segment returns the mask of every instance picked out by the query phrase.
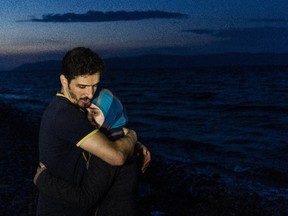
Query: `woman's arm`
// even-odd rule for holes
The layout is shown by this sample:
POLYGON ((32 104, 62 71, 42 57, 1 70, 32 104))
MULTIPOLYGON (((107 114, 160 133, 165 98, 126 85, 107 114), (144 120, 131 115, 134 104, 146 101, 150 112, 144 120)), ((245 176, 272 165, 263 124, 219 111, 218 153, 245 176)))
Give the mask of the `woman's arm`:
POLYGON ((34 182, 37 186, 41 192, 47 195, 56 199, 64 204, 72 205, 76 205, 82 207, 89 208, 93 206, 99 202, 110 187, 112 183, 113 179, 113 174, 117 168, 112 166, 107 163, 96 157, 91 157, 89 166, 89 170, 85 172, 83 179, 80 185, 75 184, 55 177, 51 175, 47 169, 43 168, 38 168, 35 177, 34 182))

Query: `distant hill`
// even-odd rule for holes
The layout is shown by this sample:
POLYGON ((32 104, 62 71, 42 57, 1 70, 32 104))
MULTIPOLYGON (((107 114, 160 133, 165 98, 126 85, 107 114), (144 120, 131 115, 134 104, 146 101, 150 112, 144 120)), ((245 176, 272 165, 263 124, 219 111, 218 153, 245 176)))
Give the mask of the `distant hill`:
MULTIPOLYGON (((275 66, 288 65, 288 54, 262 53, 257 54, 243 53, 227 53, 223 54, 198 55, 190 56, 161 55, 141 55, 143 56, 109 58, 105 59, 105 63, 108 69, 112 70, 115 69, 157 68, 181 68, 202 67, 225 66, 275 66)), ((22 71, 35 70, 41 71, 54 70, 59 71, 60 67, 60 61, 54 60, 47 61, 25 64, 20 66, 12 70, 22 71)))
POLYGON ((54 60, 50 60, 48 61, 44 61, 32 63, 27 63, 13 69, 11 70, 14 71, 47 71, 51 71, 55 70, 59 71, 60 65, 60 61, 54 60))

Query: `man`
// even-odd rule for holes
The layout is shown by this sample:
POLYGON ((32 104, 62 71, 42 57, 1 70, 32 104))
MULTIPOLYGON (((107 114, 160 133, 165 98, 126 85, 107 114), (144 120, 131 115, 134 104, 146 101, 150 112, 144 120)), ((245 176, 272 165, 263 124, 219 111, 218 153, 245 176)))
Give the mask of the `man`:
MULTIPOLYGON (((136 133, 132 130, 126 130, 125 136, 113 142, 97 129, 87 120, 86 110, 90 105, 94 94, 100 81, 100 75, 104 68, 103 60, 96 54, 89 49, 80 47, 70 51, 63 57, 60 79, 62 86, 61 90, 47 108, 44 113, 41 122, 39 137, 39 144, 40 160, 47 168, 52 175, 59 178, 79 185, 85 172, 86 163, 89 158, 89 152, 96 156, 91 162, 97 163, 98 168, 103 171, 97 173, 97 180, 99 183, 99 193, 97 198, 110 201, 112 196, 109 191, 114 187, 113 183, 117 175, 118 170, 112 169, 108 169, 109 165, 125 167, 123 173, 126 173, 125 169, 130 166, 123 165, 133 154, 134 150, 134 146, 137 140, 136 133)), ((91 210, 77 205, 71 206, 54 199, 48 196, 40 191, 37 208, 37 215, 89 215, 91 210)), ((132 207, 127 202, 124 210, 129 215, 134 214, 132 207)), ((116 193, 120 191, 118 186, 115 191, 116 193)), ((110 204, 102 204, 107 207, 110 204)), ((105 206, 103 212, 107 211, 105 206)), ((118 203, 114 202, 115 206, 118 203)))

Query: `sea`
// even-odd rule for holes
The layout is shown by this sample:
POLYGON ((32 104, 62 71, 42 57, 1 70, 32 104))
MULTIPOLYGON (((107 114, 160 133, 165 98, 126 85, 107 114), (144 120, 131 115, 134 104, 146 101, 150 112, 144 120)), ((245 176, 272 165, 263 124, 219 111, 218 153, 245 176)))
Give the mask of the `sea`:
MULTIPOLYGON (((144 68, 107 70, 102 76, 101 85, 110 89, 120 98, 126 109, 129 120, 128 126, 136 131, 140 140, 150 149, 153 158, 161 158, 168 163, 173 163, 183 168, 189 174, 220 176, 224 184, 244 189, 272 199, 282 198, 288 201, 288 67, 272 66, 236 66, 226 67, 172 68, 144 68)), ((60 88, 59 75, 57 71, 2 71, 0 78, 0 100, 25 113, 27 118, 33 121, 38 121, 45 108, 60 88)))

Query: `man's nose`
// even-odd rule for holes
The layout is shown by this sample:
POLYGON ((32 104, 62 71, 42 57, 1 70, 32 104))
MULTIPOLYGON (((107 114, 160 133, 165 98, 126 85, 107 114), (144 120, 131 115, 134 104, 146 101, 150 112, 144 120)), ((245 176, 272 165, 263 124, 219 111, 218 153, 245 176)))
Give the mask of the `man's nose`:
POLYGON ((92 99, 95 92, 93 87, 87 87, 86 90, 86 96, 91 99, 92 99))

